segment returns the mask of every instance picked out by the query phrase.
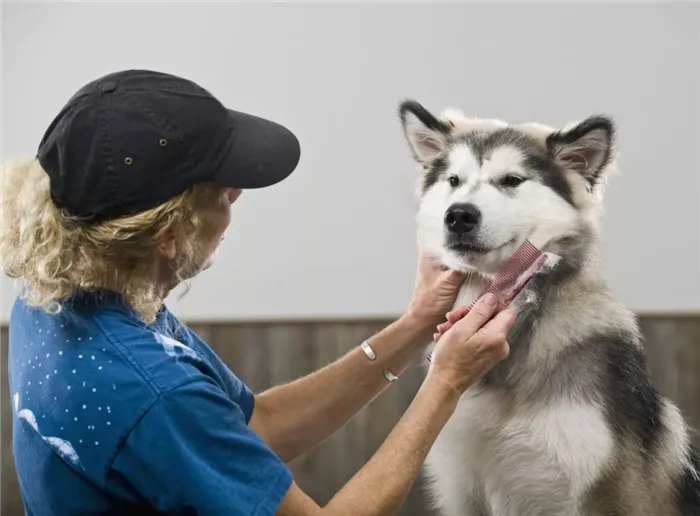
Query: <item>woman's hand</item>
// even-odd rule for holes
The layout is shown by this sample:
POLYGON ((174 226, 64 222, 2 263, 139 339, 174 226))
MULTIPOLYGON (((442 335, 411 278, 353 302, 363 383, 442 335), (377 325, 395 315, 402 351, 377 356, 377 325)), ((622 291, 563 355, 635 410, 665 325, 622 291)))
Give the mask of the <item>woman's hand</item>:
POLYGON ((482 297, 468 313, 455 321, 441 336, 432 353, 431 364, 426 381, 435 381, 457 394, 461 394, 492 367, 507 357, 510 352, 506 337, 515 320, 516 312, 514 308, 510 307, 494 316, 497 308, 497 298, 489 293, 482 297))
POLYGON ((456 322, 460 320, 469 313, 469 307, 458 307, 447 313, 446 317, 446 321, 442 323, 437 326, 437 332, 433 336, 434 341, 437 342, 456 322))
POLYGON ((458 271, 441 269, 435 260, 424 252, 420 254, 413 295, 407 313, 424 327, 433 329, 440 322, 445 320, 445 315, 453 306, 461 285, 464 279, 464 274, 458 271))

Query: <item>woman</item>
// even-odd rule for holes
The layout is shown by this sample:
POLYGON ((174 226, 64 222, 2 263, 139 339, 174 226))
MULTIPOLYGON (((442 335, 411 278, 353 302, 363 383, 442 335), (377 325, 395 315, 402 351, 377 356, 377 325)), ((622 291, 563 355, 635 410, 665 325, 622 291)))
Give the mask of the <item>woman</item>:
POLYGON ((487 370, 509 353, 505 337, 515 315, 509 310, 496 315, 488 297, 444 335, 436 347, 429 372, 414 401, 376 454, 322 509, 297 487, 286 464, 332 434, 393 382, 418 355, 454 301, 462 277, 458 272, 437 270, 426 257, 421 258, 413 298, 402 317, 335 363, 294 382, 254 395, 196 334, 169 312, 162 302, 175 286, 210 266, 230 221, 230 208, 244 189, 265 187, 280 182, 296 168, 300 156, 296 137, 278 124, 224 108, 211 94, 188 80, 160 73, 134 70, 111 74, 91 82, 74 95, 48 128, 35 158, 12 162, 4 171, 0 249, 6 274, 23 280, 25 288, 12 309, 10 324, 9 380, 14 411, 14 455, 25 507, 28 515, 131 514, 281 515, 376 515, 393 513, 406 495, 431 444, 452 413, 461 394, 487 370))

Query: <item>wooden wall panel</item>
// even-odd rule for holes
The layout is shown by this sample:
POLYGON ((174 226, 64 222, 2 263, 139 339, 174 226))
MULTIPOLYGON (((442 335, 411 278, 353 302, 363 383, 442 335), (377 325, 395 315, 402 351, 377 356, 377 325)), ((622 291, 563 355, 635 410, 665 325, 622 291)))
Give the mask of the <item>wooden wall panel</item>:
MULTIPOLYGON (((234 372, 255 391, 297 378, 328 364, 382 328, 387 323, 380 321, 347 321, 343 322, 325 322, 192 325, 193 329, 208 342, 234 372)), ((297 481, 318 503, 325 503, 376 451, 410 402, 422 380, 422 368, 417 365, 408 369, 394 385, 343 428, 315 449, 290 464, 297 481)), ((660 389, 680 405, 681 409, 694 427, 700 429, 700 317, 641 317, 652 373, 660 389)), ((2 379, 0 402, 2 466, 0 470, 1 514, 5 516, 23 515, 11 452, 11 408, 6 377, 7 351, 7 330, 3 327, 0 332, 2 379)), ((400 516, 430 515, 420 478, 401 508, 400 516)))
POLYGON ((12 452, 12 411, 7 374, 8 344, 8 333, 6 327, 1 327, 0 332, 0 373, 2 377, 0 388, 0 495, 0 516, 19 516, 23 514, 23 510, 19 493, 18 481, 15 473, 12 452))

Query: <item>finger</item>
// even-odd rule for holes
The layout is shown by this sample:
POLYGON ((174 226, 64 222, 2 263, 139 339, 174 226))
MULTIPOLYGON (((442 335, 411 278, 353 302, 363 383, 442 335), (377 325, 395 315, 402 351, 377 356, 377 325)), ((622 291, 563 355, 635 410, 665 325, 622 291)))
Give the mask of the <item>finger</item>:
POLYGON ((479 331, 489 335, 502 336, 503 340, 514 324, 517 314, 516 310, 513 306, 509 306, 508 308, 502 311, 485 324, 479 331))
POLYGON ((498 303, 497 297, 491 293, 487 293, 479 300, 466 316, 453 325, 453 331, 459 332, 463 337, 468 339, 490 320, 496 312, 498 303))
POLYGON ((452 327, 452 325, 450 325, 450 326, 446 328, 442 331, 439 331, 439 333, 441 336, 446 334, 452 327))
POLYGON ((462 307, 453 310, 446 314, 447 322, 454 323, 463 318, 469 311, 469 307, 462 307))
POLYGON ((446 322, 438 325, 437 328, 438 332, 443 333, 450 329, 449 328, 453 326, 452 323, 448 322, 446 322))
POLYGON ((438 328, 438 332, 434 335, 438 335, 437 340, 438 340, 450 330, 451 326, 451 325, 448 327, 438 328))

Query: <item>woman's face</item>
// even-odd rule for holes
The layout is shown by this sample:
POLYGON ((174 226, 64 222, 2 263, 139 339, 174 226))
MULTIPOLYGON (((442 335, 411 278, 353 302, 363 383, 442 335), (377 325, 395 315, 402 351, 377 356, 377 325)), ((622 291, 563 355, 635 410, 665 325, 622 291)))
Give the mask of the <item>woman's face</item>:
MULTIPOLYGON (((221 187, 207 193, 208 198, 201 200, 204 206, 201 213, 203 224, 199 229, 196 237, 199 241, 196 256, 191 258, 195 261, 186 265, 186 271, 180 271, 178 281, 190 279, 200 272, 211 267, 215 261, 218 250, 231 220, 231 206, 242 193, 242 189, 226 188, 221 187)), ((158 282, 167 285, 167 289, 174 288, 172 273, 174 260, 176 260, 178 255, 177 243, 174 237, 165 240, 158 245, 159 253, 162 259, 162 264, 157 266, 155 274, 158 282)))
POLYGON ((231 205, 239 198, 242 193, 242 189, 226 188, 221 188, 219 194, 210 210, 207 210, 207 214, 206 218, 208 226, 206 233, 206 240, 204 244, 207 258, 201 270, 205 270, 212 266, 216 259, 219 247, 225 237, 225 233, 231 221, 231 205))

